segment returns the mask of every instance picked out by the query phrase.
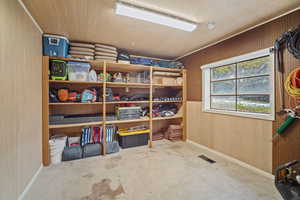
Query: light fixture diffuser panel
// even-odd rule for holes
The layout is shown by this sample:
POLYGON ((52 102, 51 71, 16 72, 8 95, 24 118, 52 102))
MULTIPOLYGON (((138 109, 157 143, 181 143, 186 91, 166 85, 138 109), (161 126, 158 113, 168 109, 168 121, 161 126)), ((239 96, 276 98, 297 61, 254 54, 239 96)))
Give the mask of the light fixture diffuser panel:
POLYGON ((116 14, 134 18, 154 23, 171 27, 186 31, 192 32, 197 26, 195 23, 192 23, 182 20, 166 15, 165 15, 151 11, 140 8, 135 7, 125 4, 118 2, 116 4, 116 14))

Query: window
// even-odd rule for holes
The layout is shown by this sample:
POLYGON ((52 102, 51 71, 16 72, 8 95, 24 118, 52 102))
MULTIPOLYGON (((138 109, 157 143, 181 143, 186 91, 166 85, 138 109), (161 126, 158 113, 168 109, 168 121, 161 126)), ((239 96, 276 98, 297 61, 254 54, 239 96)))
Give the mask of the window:
POLYGON ((209 64, 201 67, 203 76, 203 110, 207 112, 212 112, 237 115, 241 116, 265 119, 274 120, 274 71, 273 56, 269 48, 263 50, 240 56, 209 64))

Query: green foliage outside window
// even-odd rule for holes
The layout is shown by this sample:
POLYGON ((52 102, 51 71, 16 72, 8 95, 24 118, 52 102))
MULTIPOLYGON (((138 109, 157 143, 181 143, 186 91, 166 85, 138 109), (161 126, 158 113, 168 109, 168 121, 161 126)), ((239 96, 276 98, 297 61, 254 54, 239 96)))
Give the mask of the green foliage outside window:
POLYGON ((211 107, 217 109, 221 109, 224 107, 225 111, 227 106, 223 106, 227 104, 232 105, 232 95, 237 98, 235 102, 236 106, 236 110, 242 112, 267 113, 271 113, 270 98, 270 79, 271 65, 270 56, 265 56, 267 57, 263 57, 229 65, 218 67, 211 69, 211 82, 212 86, 211 89, 211 93, 213 96, 220 95, 228 95, 221 98, 212 98, 214 99, 211 104, 211 107), (235 79, 230 82, 226 79, 235 79), (245 96, 238 96, 242 94, 245 96))

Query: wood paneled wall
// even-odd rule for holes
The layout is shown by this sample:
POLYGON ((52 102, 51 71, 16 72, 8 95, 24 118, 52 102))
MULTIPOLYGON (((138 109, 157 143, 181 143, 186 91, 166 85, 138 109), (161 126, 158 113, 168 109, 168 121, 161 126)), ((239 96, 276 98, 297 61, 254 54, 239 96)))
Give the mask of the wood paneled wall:
POLYGON ((270 173, 272 172, 272 122, 264 120, 245 118, 227 115, 217 115, 200 111, 201 110, 202 102, 196 101, 188 101, 187 108, 188 116, 187 114, 188 139, 192 141, 208 147, 214 150, 225 154, 240 160, 250 165, 270 173))
MULTIPOLYGON (((202 50, 192 55, 186 57, 182 59, 188 71, 188 100, 200 101, 202 96, 201 85, 201 71, 199 67, 205 64, 251 52, 273 46, 276 39, 284 32, 300 24, 300 11, 298 10, 290 14, 246 32, 208 48, 202 50)), ((285 135, 285 136, 273 141, 273 169, 277 167, 278 165, 294 159, 300 160, 300 122, 298 121, 291 126, 285 135)), ((284 54, 284 59, 285 77, 294 68, 300 65, 300 60, 296 59, 285 51, 284 54)), ((275 130, 284 119, 284 116, 277 115, 276 119, 273 123, 273 128, 272 133, 275 134, 275 130)), ((295 103, 285 93, 285 99, 287 103, 286 107, 294 106, 295 103)), ((276 105, 276 109, 278 110, 279 101, 277 94, 276 105)), ((278 82, 276 82, 276 86, 278 89, 278 82)), ((214 117, 222 117, 217 115, 214 117)), ((217 126, 220 124, 215 124, 213 125, 217 126)))
POLYGON ((42 106, 41 67, 42 53, 41 34, 16 0, 0 0, 0 23, 1 27, 0 36, 0 91, 1 95, 0 102, 0 193, 0 199, 10 200, 17 199, 41 165, 41 154, 42 106))

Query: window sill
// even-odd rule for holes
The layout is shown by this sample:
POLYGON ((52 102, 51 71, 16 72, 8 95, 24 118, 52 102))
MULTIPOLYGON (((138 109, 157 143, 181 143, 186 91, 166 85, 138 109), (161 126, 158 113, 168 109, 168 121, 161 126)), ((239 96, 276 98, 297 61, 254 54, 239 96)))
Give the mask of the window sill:
POLYGON ((243 117, 250 118, 266 120, 270 121, 274 121, 275 119, 273 115, 272 114, 268 114, 252 113, 243 112, 229 111, 221 110, 207 109, 203 109, 203 112, 212 113, 228 115, 243 117))

